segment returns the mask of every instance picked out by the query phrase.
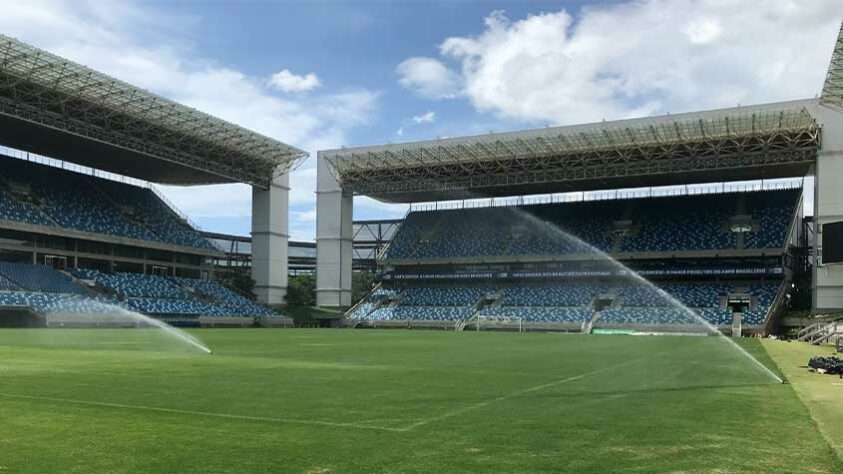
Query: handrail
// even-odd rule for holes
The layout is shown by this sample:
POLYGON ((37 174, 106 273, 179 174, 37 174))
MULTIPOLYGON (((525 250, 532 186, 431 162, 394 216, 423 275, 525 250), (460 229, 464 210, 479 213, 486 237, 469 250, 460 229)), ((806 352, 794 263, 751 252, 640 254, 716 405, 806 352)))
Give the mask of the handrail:
MULTIPOLYGON (((383 260, 390 247, 391 241, 389 241, 384 245, 375 257, 375 260, 383 260)), ((399 225, 399 230, 400 228, 400 223, 399 225)))
POLYGON ((780 286, 762 325, 764 334, 768 334, 771 325, 775 317, 774 317, 779 310, 786 293, 787 282, 785 279, 780 286))
POLYGON ((811 333, 815 332, 816 328, 825 323, 816 322, 800 329, 797 333, 797 339, 801 340, 806 337, 811 333))
POLYGON ((825 331, 826 330, 829 323, 822 323, 815 326, 811 331, 807 333, 803 336, 806 340, 811 339, 815 336, 825 331))
POLYGON ((358 307, 362 305, 366 301, 368 301, 369 297, 375 292, 382 287, 382 282, 378 282, 375 287, 374 287, 362 298, 359 301, 343 314, 343 319, 350 319, 350 317, 358 307))
MULTIPOLYGON (((159 199, 173 212, 195 230, 200 232, 204 232, 201 226, 190 218, 187 214, 182 211, 159 190, 156 186, 151 183, 148 183, 148 189, 152 191, 155 196, 159 199)), ((220 244, 214 240, 203 236, 216 250, 226 253, 225 249, 220 244)))
POLYGON ((393 232, 391 237, 389 241, 383 246, 375 257, 376 261, 384 259, 388 250, 390 247, 392 242, 400 231, 403 224, 406 220, 409 214, 413 211, 413 207, 412 202, 407 208, 404 215, 401 219, 396 225, 397 226, 393 232))

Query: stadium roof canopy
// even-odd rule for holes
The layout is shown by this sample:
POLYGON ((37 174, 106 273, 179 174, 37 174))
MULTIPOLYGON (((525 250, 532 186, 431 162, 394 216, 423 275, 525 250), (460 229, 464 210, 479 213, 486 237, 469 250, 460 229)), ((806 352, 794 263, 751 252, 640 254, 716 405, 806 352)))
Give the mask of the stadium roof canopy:
POLYGON ((827 73, 819 103, 832 107, 843 108, 843 23, 841 23, 841 28, 837 38, 829 67, 827 73))
POLYGON ((0 143, 7 146, 151 182, 182 185, 240 182, 266 188, 274 174, 293 168, 307 156, 306 152, 169 100, 11 38, 0 35, 0 143))
POLYGON ((344 190, 390 202, 410 202, 479 197, 523 195, 586 190, 796 176, 804 173, 815 160, 819 145, 820 129, 811 112, 818 105, 815 99, 656 117, 407 143, 333 150, 320 152, 344 190))

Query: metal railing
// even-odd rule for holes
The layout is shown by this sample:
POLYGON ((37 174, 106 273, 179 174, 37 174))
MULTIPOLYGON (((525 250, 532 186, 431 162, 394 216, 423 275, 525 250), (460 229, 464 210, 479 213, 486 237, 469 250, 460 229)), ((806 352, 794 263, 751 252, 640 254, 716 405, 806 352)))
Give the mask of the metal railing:
POLYGON ((370 296, 381 288, 382 284, 381 282, 378 282, 375 287, 372 288, 368 293, 349 309, 345 312, 343 316, 343 320, 348 320, 361 305, 368 300, 370 296))
POLYGON ((760 191, 799 189, 803 187, 804 178, 794 178, 781 180, 765 180, 749 182, 717 183, 698 185, 690 185, 611 190, 607 191, 594 191, 526 196, 515 196, 496 198, 481 198, 456 201, 426 202, 422 203, 411 203, 408 212, 412 212, 503 207, 561 203, 608 201, 643 198, 689 196, 720 194, 740 192, 746 193, 760 191))

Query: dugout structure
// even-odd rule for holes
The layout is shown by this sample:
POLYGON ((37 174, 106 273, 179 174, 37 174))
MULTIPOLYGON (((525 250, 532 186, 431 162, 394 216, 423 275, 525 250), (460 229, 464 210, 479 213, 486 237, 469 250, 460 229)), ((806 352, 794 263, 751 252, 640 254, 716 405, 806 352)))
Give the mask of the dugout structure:
POLYGON ((270 304, 283 303, 287 284, 288 200, 289 172, 307 156, 304 151, 177 103, 12 38, 0 35, 0 145, 154 183, 184 186, 244 182, 252 187, 253 276, 257 283, 255 291, 261 302, 270 304))
POLYGON ((328 306, 351 306, 351 244, 354 195, 364 195, 389 203, 401 203, 699 183, 816 175, 814 213, 817 224, 817 241, 813 255, 813 307, 818 311, 843 308, 843 267, 824 264, 822 256, 822 225, 843 219, 843 187, 839 186, 843 170, 843 29, 836 42, 826 80, 819 98, 671 115, 467 137, 320 151, 318 155, 317 263, 317 303, 328 306))

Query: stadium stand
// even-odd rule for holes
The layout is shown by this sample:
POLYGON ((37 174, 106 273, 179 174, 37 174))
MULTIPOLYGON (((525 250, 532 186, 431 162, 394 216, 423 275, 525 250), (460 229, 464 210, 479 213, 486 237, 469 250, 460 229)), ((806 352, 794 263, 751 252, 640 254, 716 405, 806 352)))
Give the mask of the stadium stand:
POLYGON ((202 248, 213 248, 212 244, 181 219, 172 209, 158 198, 151 190, 100 179, 94 179, 95 183, 109 198, 115 202, 124 214, 142 223, 151 230, 161 241, 177 245, 202 248))
POLYGON ((181 277, 172 279, 177 283, 189 291, 198 291, 207 298, 215 302, 217 306, 225 308, 222 312, 226 312, 232 315, 269 316, 274 316, 276 313, 264 306, 258 304, 226 287, 214 281, 203 280, 181 277))
POLYGON ((594 327, 657 326, 731 326, 733 318, 731 304, 743 311, 743 325, 762 326, 774 304, 782 280, 770 281, 706 278, 703 271, 692 282, 663 275, 655 287, 611 270, 601 275, 599 265, 582 267, 576 262, 605 261, 596 251, 604 252, 618 259, 666 259, 693 252, 694 258, 719 258, 719 251, 732 251, 729 266, 758 265, 752 262, 742 263, 742 251, 761 256, 782 253, 801 197, 800 188, 564 203, 549 203, 501 207, 419 210, 410 212, 385 253, 384 263, 420 273, 425 278, 384 280, 381 286, 346 315, 355 321, 452 321, 458 325, 474 318, 582 325, 583 329, 594 327), (531 278, 541 278, 541 259, 567 256, 563 267, 549 267, 551 274, 567 266, 588 276, 527 283, 514 282, 508 272, 519 267, 524 256, 539 264, 531 278), (475 284, 466 284, 461 273, 479 272, 475 284), (435 284, 424 281, 438 271, 448 275, 435 284), (500 265, 485 276, 475 265, 500 265))
POLYGON ((729 295, 751 295, 756 301, 755 309, 744 310, 744 323, 751 326, 761 325, 773 303, 781 282, 756 283, 746 286, 741 283, 715 283, 705 282, 685 283, 667 282, 658 287, 642 284, 596 282, 589 284, 576 283, 512 284, 469 286, 414 286, 394 289, 378 288, 348 316, 357 320, 389 321, 418 320, 433 321, 462 321, 474 315, 484 318, 506 319, 545 323, 584 323, 594 315, 598 308, 598 299, 607 306, 598 313, 597 325, 704 325, 697 315, 712 325, 723 326, 731 324, 733 314, 726 305, 729 295), (390 304, 379 306, 388 297, 390 304))
POLYGON ((12 194, 0 188, 0 219, 4 220, 27 223, 38 225, 48 226, 52 225, 50 219, 45 215, 33 204, 25 201, 19 201, 12 196, 12 194))
POLYGON ((20 287, 4 276, 0 276, 0 291, 11 291, 20 290, 20 287))
MULTIPOLYGON (((14 158, 0 158, 0 220, 136 240, 157 244, 161 243, 202 250, 215 250, 214 246, 150 189, 14 158)), ((38 313, 62 312, 67 314, 96 313, 113 309, 113 305, 155 316, 194 316, 236 318, 255 318, 277 316, 275 312, 214 282, 196 279, 159 276, 125 272, 109 273, 93 269, 71 268, 64 272, 46 266, 21 263, 0 262, 0 304, 12 307, 25 306, 38 313)), ((201 264, 201 259, 186 251, 190 255, 184 259, 195 267, 201 264)), ((129 257, 141 258, 137 250, 129 249, 129 257)))
POLYGON ((775 190, 758 192, 631 199, 608 205, 602 202, 585 202, 540 204, 510 208, 498 207, 434 211, 415 211, 410 213, 388 249, 386 259, 433 259, 574 254, 594 252, 592 247, 604 252, 644 252, 723 250, 738 248, 737 233, 730 228, 730 220, 741 215, 741 206, 753 209, 750 215, 751 229, 745 233, 744 248, 781 248, 784 244, 784 238, 800 195, 798 190, 775 190), (628 228, 615 229, 615 222, 629 222, 628 228))
POLYGON ((650 308, 627 308, 609 308, 603 311, 600 320, 601 323, 625 324, 636 325, 690 325, 699 324, 693 315, 680 309, 672 308, 648 307, 650 308))
POLYGON ((744 244, 745 248, 777 248, 784 245, 788 227, 793 217, 793 211, 794 195, 798 196, 795 191, 786 192, 782 191, 774 193, 751 193, 747 195, 746 207, 751 210, 752 219, 758 225, 753 231, 746 234, 744 244))
POLYGON ((374 311, 379 308, 382 303, 390 298, 397 297, 400 293, 396 290, 379 286, 372 291, 367 297, 362 300, 356 308, 352 308, 351 314, 348 316, 352 319, 361 320, 371 316, 374 311))
POLYGON ((185 222, 150 190, 139 187, 16 159, 6 158, 0 160, 0 219, 37 225, 71 229, 80 231, 197 248, 214 249, 213 245, 185 222))
POLYGON ((514 320, 523 319, 530 322, 549 323, 572 323, 581 324, 591 317, 593 309, 585 307, 536 307, 522 306, 518 307, 508 306, 504 306, 497 308, 480 310, 478 316, 485 318, 510 319, 514 320))
POLYGON ((17 307, 28 307, 41 314, 54 313, 84 315, 94 315, 108 313, 116 307, 126 307, 119 302, 109 298, 86 296, 75 294, 41 293, 35 292, 14 291, 16 292, 0 292, 0 307, 6 306, 17 307))
POLYGON ((19 263, 4 262, 0 262, 0 272, 5 280, 13 283, 15 287, 25 290, 52 293, 85 294, 85 290, 81 287, 73 282, 71 278, 64 274, 49 267, 19 263))
POLYGON ((638 202, 645 205, 638 205, 633 218, 634 230, 623 237, 619 250, 626 252, 643 252, 689 250, 714 250, 736 248, 736 235, 724 227, 729 218, 735 211, 735 195, 712 195, 704 196, 669 198, 655 198, 638 202))
POLYGON ((240 318, 253 318, 279 316, 273 310, 258 304, 215 282, 182 277, 168 277, 128 273, 107 273, 92 269, 70 269, 67 273, 44 266, 10 262, 0 262, 0 306, 28 307, 38 313, 60 312, 64 314, 98 314, 111 311, 117 306, 150 315, 167 316, 194 316, 240 318), (93 287, 88 287, 86 282, 94 283, 93 287))
POLYGON ((76 273, 93 280, 122 299, 135 297, 142 298, 177 299, 186 299, 188 294, 167 277, 128 273, 106 273, 95 270, 76 271, 76 273))
POLYGON ((267 317, 276 315, 275 312, 250 300, 215 282, 182 277, 171 277, 126 273, 107 273, 89 269, 74 269, 70 271, 79 278, 93 281, 101 288, 128 302, 129 307, 139 312, 151 314, 194 315, 216 317, 267 317))
POLYGON ((421 287, 409 288, 401 293, 401 306, 470 306, 477 302, 480 297, 489 292, 495 291, 493 287, 474 287, 444 286, 438 287, 435 286, 431 287, 421 287))
POLYGON ((578 285, 574 284, 565 286, 557 285, 538 286, 534 285, 522 285, 507 287, 503 294, 502 305, 507 306, 582 306, 590 304, 598 294, 605 292, 605 287, 598 285, 578 285))
POLYGON ((400 320, 418 320, 441 321, 454 321, 464 319, 471 315, 472 309, 466 306, 400 306, 393 309, 392 318, 400 320))

